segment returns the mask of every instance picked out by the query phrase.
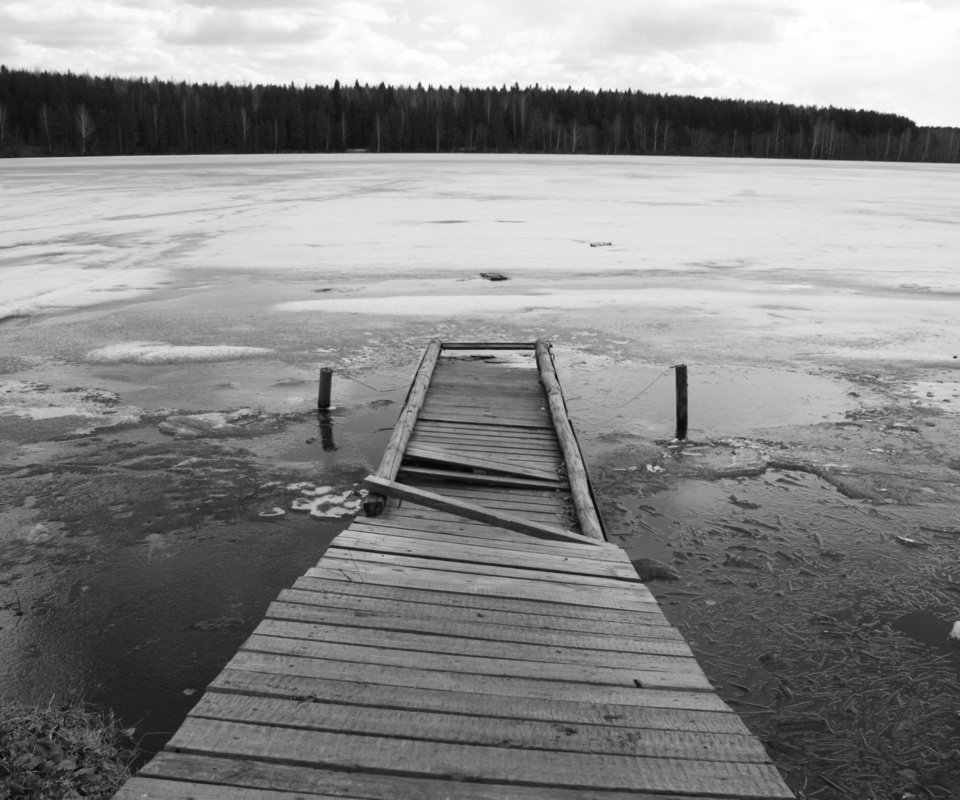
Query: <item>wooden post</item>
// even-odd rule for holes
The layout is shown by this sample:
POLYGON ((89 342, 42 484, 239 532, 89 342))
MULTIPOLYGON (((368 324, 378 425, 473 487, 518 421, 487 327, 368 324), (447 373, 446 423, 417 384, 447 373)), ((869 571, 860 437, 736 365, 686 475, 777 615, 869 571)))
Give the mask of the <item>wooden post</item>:
POLYGON ((688 420, 688 398, 687 365, 675 365, 676 391, 676 439, 681 440, 685 440, 687 436, 688 420))
MULTIPOLYGON (((426 395, 432 375, 441 351, 441 344, 439 340, 432 340, 426 348, 415 378, 408 393, 404 407, 396 424, 375 476, 388 481, 394 481, 398 472, 417 417, 426 395)), ((383 512, 387 498, 382 494, 372 492, 364 499, 363 506, 364 513, 368 516, 376 517, 383 512)))
POLYGON ((540 374, 540 378, 546 393, 552 418, 566 466, 568 479, 579 523, 584 535, 601 541, 605 540, 603 529, 595 507, 587 473, 577 441, 568 417, 565 404, 556 373, 548 342, 539 339, 536 344, 536 356, 540 374))
POLYGON ((320 372, 318 398, 318 409, 325 410, 330 408, 332 377, 333 372, 332 368, 326 367, 321 367, 320 372))

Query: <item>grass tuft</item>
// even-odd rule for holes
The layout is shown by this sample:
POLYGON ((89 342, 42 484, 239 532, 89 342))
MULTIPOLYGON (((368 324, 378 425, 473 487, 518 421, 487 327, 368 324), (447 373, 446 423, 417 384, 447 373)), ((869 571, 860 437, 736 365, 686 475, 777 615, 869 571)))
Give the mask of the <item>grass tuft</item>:
POLYGON ((123 728, 113 714, 87 710, 80 702, 33 707, 0 700, 0 800, 73 800, 111 797, 130 775, 137 748, 131 738, 132 730, 123 728))

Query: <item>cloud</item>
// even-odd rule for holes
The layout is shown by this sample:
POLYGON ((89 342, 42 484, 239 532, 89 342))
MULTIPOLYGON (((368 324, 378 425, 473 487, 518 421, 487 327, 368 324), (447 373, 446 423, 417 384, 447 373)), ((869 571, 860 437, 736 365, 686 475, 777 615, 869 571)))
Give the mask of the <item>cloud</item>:
POLYGON ((161 37, 163 41, 172 44, 215 46, 259 46, 279 43, 303 44, 317 40, 321 27, 319 21, 312 20, 302 14, 294 13, 280 15, 255 9, 239 11, 210 8, 182 7, 173 15, 161 37))
POLYGON ((734 3, 693 4, 689 3, 647 3, 624 18, 607 19, 608 31, 599 41, 601 45, 616 52, 684 51, 730 44, 773 44, 782 38, 787 22, 799 13, 791 7, 773 3, 756 4, 734 3))

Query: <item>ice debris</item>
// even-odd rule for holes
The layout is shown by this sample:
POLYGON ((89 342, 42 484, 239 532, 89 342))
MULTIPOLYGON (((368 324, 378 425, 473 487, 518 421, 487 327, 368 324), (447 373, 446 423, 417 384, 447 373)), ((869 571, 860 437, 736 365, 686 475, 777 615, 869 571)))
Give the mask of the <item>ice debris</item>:
POLYGON ((281 517, 285 515, 285 510, 279 507, 274 507, 271 509, 262 511, 257 515, 261 518, 274 518, 281 517))
POLYGON ((277 427, 280 423, 278 419, 249 408, 243 408, 232 412, 213 412, 185 415, 171 415, 159 424, 159 431, 179 439, 220 438, 256 435, 277 427))
POLYGON ((956 621, 953 625, 952 629, 948 635, 948 640, 953 641, 960 641, 960 621, 956 621))
POLYGON ((901 535, 895 535, 896 541, 904 546, 917 548, 920 547, 925 547, 929 546, 929 543, 925 541, 901 535))
POLYGON ((340 518, 354 515, 359 511, 365 490, 348 489, 337 493, 332 486, 316 486, 311 483, 300 482, 288 485, 287 490, 300 492, 300 496, 293 499, 291 506, 292 510, 307 513, 316 518, 340 518))

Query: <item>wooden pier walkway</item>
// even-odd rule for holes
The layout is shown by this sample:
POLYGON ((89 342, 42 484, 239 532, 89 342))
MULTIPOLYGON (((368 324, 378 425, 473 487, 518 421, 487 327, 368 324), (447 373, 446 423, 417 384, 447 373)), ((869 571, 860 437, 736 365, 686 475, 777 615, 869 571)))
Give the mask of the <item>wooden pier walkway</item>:
POLYGON ((270 606, 266 617, 210 686, 170 743, 115 796, 119 799, 288 800, 295 798, 366 798, 370 800, 500 800, 793 798, 759 742, 714 692, 679 633, 669 624, 621 549, 607 542, 546 344, 469 346, 434 343, 427 349, 379 470, 367 480, 366 513, 335 539, 323 558, 270 606))

